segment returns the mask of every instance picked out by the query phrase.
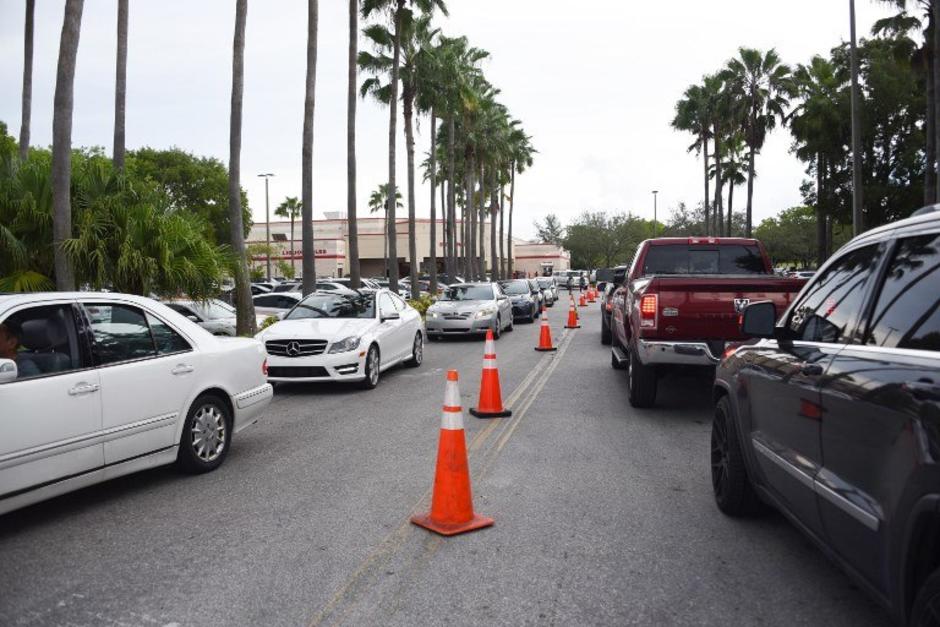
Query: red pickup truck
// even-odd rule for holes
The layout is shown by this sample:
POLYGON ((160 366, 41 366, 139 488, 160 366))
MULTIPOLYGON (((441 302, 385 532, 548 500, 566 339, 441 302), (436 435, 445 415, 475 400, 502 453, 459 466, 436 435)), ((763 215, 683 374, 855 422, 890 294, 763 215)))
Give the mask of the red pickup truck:
POLYGON ((659 376, 671 366, 679 365, 712 367, 717 365, 728 345, 746 341, 740 330, 739 317, 750 301, 772 300, 778 311, 784 311, 807 281, 775 276, 764 246, 758 240, 741 238, 688 237, 651 239, 641 243, 623 283, 612 296, 611 326, 612 336, 612 367, 628 370, 629 401, 633 407, 651 407, 655 401, 659 376))

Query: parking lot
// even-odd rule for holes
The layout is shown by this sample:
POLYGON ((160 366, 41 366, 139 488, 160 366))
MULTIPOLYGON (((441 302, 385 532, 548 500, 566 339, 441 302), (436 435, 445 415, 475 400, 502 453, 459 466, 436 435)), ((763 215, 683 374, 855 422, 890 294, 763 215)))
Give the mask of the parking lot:
POLYGON ((428 343, 422 368, 390 370, 372 392, 329 384, 280 386, 263 422, 238 435, 227 462, 216 472, 190 477, 165 468, 128 476, 0 517, 0 625, 143 625, 498 624, 783 624, 885 625, 887 616, 779 514, 744 521, 726 518, 714 506, 709 475, 710 390, 707 375, 677 374, 663 380, 656 409, 630 409, 623 372, 610 369, 609 347, 600 345, 598 307, 582 309, 582 329, 562 331, 566 309, 559 304, 548 314, 559 351, 537 353, 538 324, 520 324, 496 343, 504 397, 513 417, 480 421, 465 412, 476 401, 483 348, 481 340, 459 339, 428 343), (459 370, 476 511, 495 518, 494 527, 446 540, 408 523, 410 514, 428 508, 446 370, 459 370))

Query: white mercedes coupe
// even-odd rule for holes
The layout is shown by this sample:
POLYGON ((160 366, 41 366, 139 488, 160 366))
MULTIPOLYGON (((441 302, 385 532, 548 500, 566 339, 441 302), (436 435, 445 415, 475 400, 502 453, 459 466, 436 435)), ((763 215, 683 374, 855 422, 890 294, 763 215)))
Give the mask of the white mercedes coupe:
POLYGON ((268 357, 268 382, 355 381, 368 390, 378 385, 381 372, 399 363, 414 367, 420 366, 423 360, 425 329, 420 314, 403 299, 386 288, 376 292, 346 293, 314 292, 303 299, 279 321, 255 335, 264 343, 268 357))

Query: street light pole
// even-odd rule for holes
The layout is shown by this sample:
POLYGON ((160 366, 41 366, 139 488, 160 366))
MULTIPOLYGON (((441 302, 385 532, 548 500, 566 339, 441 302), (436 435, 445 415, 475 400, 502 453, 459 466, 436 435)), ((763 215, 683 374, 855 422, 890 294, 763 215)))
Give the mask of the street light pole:
POLYGON ((863 215, 862 163, 860 113, 860 95, 858 81, 859 68, 856 35, 855 0, 849 0, 850 10, 850 36, 851 88, 851 122, 853 173, 853 235, 858 235, 864 230, 863 215))
POLYGON ((271 260, 270 249, 271 245, 270 232, 270 221, 269 198, 269 178, 275 175, 272 173, 258 174, 259 177, 264 178, 265 182, 266 219, 266 270, 267 280, 270 281, 272 276, 271 269, 271 260))
POLYGON ((654 200, 654 209, 653 232, 653 238, 657 237, 656 236, 657 220, 657 213, 658 205, 657 207, 658 190, 653 190, 652 192, 654 200))

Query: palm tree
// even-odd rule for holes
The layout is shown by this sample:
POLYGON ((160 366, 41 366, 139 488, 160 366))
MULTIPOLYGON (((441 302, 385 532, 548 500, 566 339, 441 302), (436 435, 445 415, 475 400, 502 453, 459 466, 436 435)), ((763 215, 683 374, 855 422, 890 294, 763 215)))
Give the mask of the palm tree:
POLYGON ((125 113, 126 91, 127 50, 128 28, 128 8, 129 0, 118 0, 117 35, 115 106, 113 151, 113 165, 116 170, 123 171, 125 163, 125 113))
POLYGON ((70 193, 71 181, 71 140, 75 69, 80 35, 83 0, 66 0, 59 52, 54 100, 52 164, 53 234, 55 281, 58 290, 67 291, 76 289, 72 265, 64 249, 64 242, 72 236, 72 217, 70 193))
POLYGON ((728 82, 736 101, 739 123, 745 132, 745 141, 748 147, 748 169, 746 223, 746 237, 752 237, 753 182, 755 175, 755 157, 762 147, 768 133, 774 129, 778 120, 784 120, 786 107, 793 92, 790 68, 783 63, 774 48, 762 54, 759 50, 741 47, 739 51, 739 57, 729 61, 724 76, 728 82))
POLYGON ((26 0, 24 27, 24 56, 23 79, 21 109, 21 123, 19 139, 19 160, 24 163, 28 157, 30 138, 32 81, 34 26, 35 0, 26 0))
POLYGON ((733 225, 733 211, 734 191, 737 186, 743 185, 746 181, 744 159, 745 146, 743 138, 739 131, 725 139, 723 146, 724 155, 721 174, 722 180, 728 187, 728 207, 725 228, 725 235, 731 237, 733 225))
POLYGON ((302 214, 302 205, 297 197, 286 197, 284 201, 276 208, 275 213, 276 216, 290 219, 291 223, 290 230, 290 246, 291 260, 290 264, 292 269, 294 269, 294 232, 295 219, 302 214))
POLYGON ((361 275, 359 253, 356 188, 356 129, 357 83, 358 29, 359 0, 349 0, 348 84, 347 89, 347 222, 349 242, 349 272, 352 289, 358 289, 361 285, 361 275))
POLYGON ((232 86, 231 101, 229 169, 228 190, 230 231, 232 249, 235 256, 234 264, 236 287, 236 331, 238 335, 254 335, 256 324, 253 302, 251 296, 245 244, 241 203, 240 168, 240 159, 244 78, 244 58, 245 32, 247 13, 247 0, 236 0, 236 14, 233 44, 232 86))
MULTIPOLYGON (((383 235, 383 256, 385 260, 385 276, 388 277, 389 271, 389 257, 388 253, 389 235, 388 223, 389 219, 388 208, 390 204, 388 200, 388 184, 380 184, 377 189, 372 192, 369 199, 370 214, 373 214, 380 210, 384 210, 383 235)), ((396 191, 394 205, 400 209, 402 206, 400 192, 396 191)))
POLYGON ((704 167, 704 211, 706 234, 708 230, 710 212, 709 173, 709 154, 708 141, 711 135, 713 117, 708 93, 703 85, 692 85, 686 89, 682 98, 676 103, 676 114, 672 122, 673 128, 691 133, 695 138, 694 143, 688 147, 688 152, 695 151, 703 154, 704 167))
POLYGON ((516 174, 523 172, 532 165, 535 151, 530 142, 531 137, 527 136, 521 128, 515 127, 510 135, 509 142, 511 159, 510 178, 510 192, 509 197, 510 205, 507 236, 509 253, 507 259, 507 267, 509 275, 513 274, 512 241, 515 192, 516 188, 516 174))
POLYGON ((302 154, 302 271, 303 275, 302 291, 305 296, 315 290, 316 283, 316 271, 313 217, 313 154, 315 95, 317 52, 318 20, 318 0, 308 0, 308 22, 305 89, 302 154))

